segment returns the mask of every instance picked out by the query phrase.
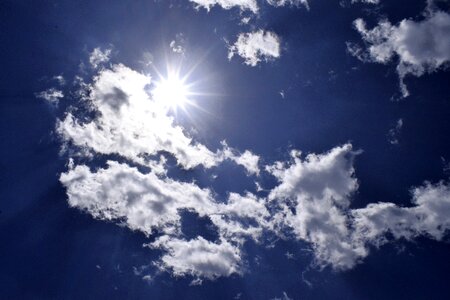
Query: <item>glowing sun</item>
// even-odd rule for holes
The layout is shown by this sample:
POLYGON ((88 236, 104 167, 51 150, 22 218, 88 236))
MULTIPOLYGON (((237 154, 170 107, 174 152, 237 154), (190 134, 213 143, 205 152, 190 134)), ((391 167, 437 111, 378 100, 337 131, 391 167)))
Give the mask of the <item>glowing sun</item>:
POLYGON ((184 80, 173 74, 169 74, 167 78, 162 78, 157 82, 155 82, 155 87, 152 92, 153 96, 156 101, 160 103, 164 106, 173 109, 179 107, 183 107, 186 102, 188 102, 188 98, 189 92, 188 87, 185 83, 184 80))

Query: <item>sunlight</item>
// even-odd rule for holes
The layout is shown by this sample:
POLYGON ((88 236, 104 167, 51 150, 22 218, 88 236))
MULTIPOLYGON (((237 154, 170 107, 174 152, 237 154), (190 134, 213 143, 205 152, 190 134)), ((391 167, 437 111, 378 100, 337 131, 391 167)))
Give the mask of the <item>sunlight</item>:
POLYGON ((163 78, 159 81, 155 83, 155 87, 152 92, 154 99, 159 103, 168 108, 175 109, 178 107, 183 107, 188 100, 189 91, 187 86, 184 81, 174 74, 168 74, 167 78, 163 78))

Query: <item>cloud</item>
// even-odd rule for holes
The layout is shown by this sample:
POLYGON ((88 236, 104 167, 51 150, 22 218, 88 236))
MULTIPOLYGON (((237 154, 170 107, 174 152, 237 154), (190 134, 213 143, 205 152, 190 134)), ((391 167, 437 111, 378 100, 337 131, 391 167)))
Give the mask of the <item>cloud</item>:
POLYGON ((236 42, 232 45, 229 48, 228 58, 230 59, 236 54, 244 58, 246 65, 255 66, 262 61, 268 61, 280 57, 280 39, 274 32, 259 30, 252 32, 239 34, 236 42))
POLYGON ((393 145, 398 145, 399 143, 399 136, 401 132, 403 125, 403 119, 399 118, 397 121, 394 128, 391 128, 387 134, 389 143, 393 145))
POLYGON ((190 275, 196 277, 201 277, 213 280, 222 276, 226 277, 235 274, 241 274, 242 270, 240 250, 225 240, 215 243, 208 241, 201 237, 187 241, 180 239, 167 236, 163 236, 147 246, 152 248, 163 249, 167 252, 162 257, 158 265, 162 269, 171 271, 176 276, 181 276, 190 275))
POLYGON ((321 267, 330 266, 336 270, 344 270, 352 268, 367 256, 371 246, 380 246, 389 241, 401 238, 409 240, 421 235, 440 240, 450 227, 450 189, 448 184, 441 182, 436 184, 426 183, 411 190, 413 207, 400 207, 394 203, 385 202, 371 204, 364 208, 351 209, 351 201, 358 188, 353 162, 359 151, 353 151, 351 143, 338 146, 325 153, 303 155, 299 150, 293 150, 289 161, 279 161, 260 169, 260 157, 247 150, 242 152, 223 142, 220 149, 212 151, 188 135, 182 127, 175 124, 167 109, 151 97, 151 77, 120 64, 99 70, 91 84, 81 83, 72 95, 78 95, 88 111, 72 107, 56 125, 56 130, 63 142, 69 156, 68 170, 60 175, 60 181, 66 189, 69 205, 90 214, 96 219, 111 221, 156 238, 148 247, 163 251, 155 265, 178 276, 193 276, 198 284, 203 278, 212 280, 218 277, 243 274, 245 265, 243 247, 246 241, 264 242, 265 233, 274 234, 284 239, 293 238, 311 243, 316 264, 321 267), (175 158, 179 168, 187 169, 199 166, 206 168, 217 167, 226 159, 244 167, 249 175, 272 174, 279 183, 264 198, 249 192, 237 193, 229 192, 226 198, 219 201, 211 188, 201 187, 194 182, 180 181, 167 175, 166 162, 169 154, 175 158), (218 238, 212 242, 198 235, 188 240, 182 232, 182 211, 188 211, 210 220, 218 238), (107 160, 105 165, 88 159, 100 157, 107 160), (82 156, 79 160, 74 154, 82 156))
POLYGON ((263 200, 251 194, 243 196, 231 193, 226 203, 217 203, 208 189, 202 189, 193 183, 180 182, 168 178, 160 177, 153 173, 142 173, 136 168, 109 160, 106 167, 92 172, 87 165, 79 165, 61 174, 60 181, 66 187, 69 205, 87 212, 96 219, 112 221, 126 226, 132 230, 137 230, 149 235, 157 232, 160 236, 154 243, 148 244, 152 248, 166 251, 157 263, 163 269, 173 271, 175 275, 189 275, 214 279, 219 276, 227 276, 241 273, 241 252, 240 247, 246 238, 258 239, 263 230, 262 225, 267 224, 270 215, 263 200), (185 210, 192 211, 203 217, 209 217, 218 230, 220 243, 209 242, 200 237, 190 240, 181 240, 181 217, 180 213, 185 210), (252 220, 254 225, 246 225, 247 220, 252 220))
POLYGON ((357 190, 358 184, 354 177, 353 158, 357 152, 353 152, 350 144, 335 148, 322 155, 310 154, 302 161, 300 157, 300 152, 294 150, 291 154, 293 161, 289 164, 279 162, 267 168, 281 183, 269 193, 269 200, 279 202, 281 210, 274 218, 283 225, 291 228, 296 238, 311 242, 317 262, 321 265, 331 264, 335 269, 344 269, 353 267, 359 257, 366 255, 364 247, 355 247, 349 236, 348 220, 345 212, 349 207, 351 194, 357 190))
POLYGON ((132 230, 138 230, 149 236, 156 230, 166 233, 179 233, 180 221, 179 211, 185 209, 196 211, 201 216, 206 216, 217 211, 215 203, 209 190, 202 189, 192 183, 179 182, 166 178, 161 178, 153 173, 142 173, 136 168, 113 161, 107 161, 107 167, 93 172, 85 165, 79 165, 60 176, 60 180, 67 190, 69 205, 87 212, 97 219, 116 221, 124 224, 132 230))
POLYGON ((155 163, 148 157, 163 151, 170 153, 177 159, 178 164, 184 168, 189 169, 201 165, 208 168, 218 165, 223 160, 228 158, 246 167, 249 173, 258 173, 257 165, 258 157, 247 150, 242 156, 229 146, 226 150, 213 152, 203 145, 194 141, 185 132, 183 128, 174 124, 173 117, 169 116, 167 108, 153 99, 148 91, 152 79, 148 76, 137 72, 123 65, 114 65, 109 69, 102 69, 95 78, 93 83, 82 88, 90 92, 83 99, 96 114, 91 120, 83 121, 72 112, 68 112, 63 120, 57 121, 57 132, 64 141, 69 142, 85 151, 93 151, 99 154, 118 154, 136 163, 152 167, 155 163))
POLYGON ((307 0, 267 0, 267 2, 271 5, 276 7, 289 6, 295 6, 297 7, 301 5, 305 6, 308 10, 309 8, 309 4, 307 0))
POLYGON ((380 21, 377 26, 371 29, 367 29, 366 23, 361 19, 354 20, 354 25, 357 31, 361 34, 362 38, 366 45, 366 49, 351 43, 347 43, 348 51, 362 61, 386 64, 397 58, 398 62, 396 69, 400 79, 400 86, 403 97, 407 97, 409 94, 407 87, 404 83, 405 76, 410 74, 419 77, 426 73, 431 73, 441 69, 445 68, 450 60, 450 43, 447 42, 450 38, 450 15, 442 11, 430 11, 422 21, 403 20, 397 25, 392 25, 389 21, 385 20, 380 21))
POLYGON ((176 35, 175 39, 170 42, 169 47, 171 48, 172 52, 180 54, 184 54, 186 50, 184 46, 184 45, 186 42, 186 41, 183 34, 181 33, 180 33, 176 35))
POLYGON ((422 186, 412 189, 412 202, 415 206, 407 208, 400 207, 393 203, 375 203, 359 209, 350 209, 351 197, 357 190, 358 184, 354 175, 353 160, 356 152, 352 151, 351 145, 347 144, 320 155, 310 154, 302 161, 298 150, 292 153, 293 161, 289 164, 278 162, 267 168, 281 183, 269 193, 269 201, 278 202, 279 208, 272 219, 279 228, 290 227, 295 238, 306 241, 312 244, 317 265, 323 267, 328 265, 337 270, 351 269, 369 254, 369 247, 373 245, 378 247, 389 241, 388 233, 393 234, 393 240, 403 238, 410 240, 421 235, 440 240, 450 227, 450 186, 442 182, 433 185, 427 182, 422 186))
POLYGON ((196 8, 202 7, 209 11, 212 7, 216 5, 220 6, 224 9, 230 9, 234 7, 238 7, 239 9, 243 11, 247 10, 253 12, 253 13, 257 13, 259 9, 256 1, 254 0, 189 0, 192 2, 196 3, 196 8))
POLYGON ((50 88, 46 90, 35 94, 36 97, 44 100, 54 105, 58 105, 60 99, 64 97, 64 95, 62 91, 54 88, 50 88))
POLYGON ((379 4, 380 2, 380 0, 353 0, 350 2, 355 3, 359 3, 357 2, 372 4, 379 4))
POLYGON ((103 50, 99 47, 93 49, 89 56, 89 62, 93 68, 97 68, 100 65, 109 61, 111 55, 112 49, 108 48, 103 50))

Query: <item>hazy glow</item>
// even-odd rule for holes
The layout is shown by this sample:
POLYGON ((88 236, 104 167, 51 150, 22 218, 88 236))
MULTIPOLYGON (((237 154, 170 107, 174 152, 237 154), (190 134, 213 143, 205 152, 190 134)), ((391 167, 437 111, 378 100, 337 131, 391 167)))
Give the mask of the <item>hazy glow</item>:
POLYGON ((188 88, 184 81, 174 74, 168 74, 167 78, 163 78, 159 81, 155 83, 155 87, 152 93, 155 100, 160 103, 165 107, 172 108, 183 107, 188 100, 188 96, 189 92, 188 88))

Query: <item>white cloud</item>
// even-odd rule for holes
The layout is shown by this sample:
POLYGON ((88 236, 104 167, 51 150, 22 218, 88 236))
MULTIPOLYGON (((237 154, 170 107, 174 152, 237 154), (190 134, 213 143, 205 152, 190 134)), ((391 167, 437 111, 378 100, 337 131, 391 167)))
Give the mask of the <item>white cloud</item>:
POLYGON ((308 10, 309 9, 309 5, 307 0, 267 0, 267 2, 271 5, 276 7, 289 6, 297 6, 297 7, 301 5, 305 6, 308 10))
POLYGON ((93 49, 89 56, 89 62, 93 68, 97 68, 100 65, 110 60, 111 53, 112 51, 110 48, 102 50, 102 49, 98 47, 93 49))
POLYGON ((190 275, 196 277, 201 277, 213 280, 219 277, 223 276, 227 277, 233 274, 242 274, 241 255, 239 248, 234 246, 225 240, 221 240, 218 244, 208 241, 201 237, 187 241, 181 239, 164 236, 149 245, 152 248, 163 249, 167 252, 161 258, 159 265, 163 270, 171 270, 175 276, 181 276, 190 275))
POLYGON ((84 96, 85 100, 97 114, 91 121, 83 122, 73 113, 69 111, 63 120, 57 122, 57 131, 62 139, 82 149, 92 151, 101 154, 118 154, 137 163, 149 166, 155 166, 154 162, 146 157, 165 151, 174 155, 181 167, 188 169, 201 165, 207 168, 215 166, 225 159, 230 159, 245 167, 250 174, 258 174, 258 157, 247 150, 242 155, 226 145, 226 149, 213 152, 187 135, 182 127, 174 125, 173 117, 168 115, 168 109, 156 101, 149 95, 148 88, 152 79, 148 76, 137 72, 123 65, 115 65, 110 69, 102 69, 95 78, 94 83, 82 88, 90 93, 84 96))
POLYGON ((280 57, 280 39, 274 32, 259 30, 252 32, 239 34, 237 41, 229 47, 229 51, 228 58, 231 59, 236 54, 244 58, 246 65, 255 66, 263 60, 266 61, 280 57))
POLYGON ((112 221, 149 235, 156 232, 159 236, 149 247, 164 251, 157 264, 160 268, 181 276, 190 275, 196 278, 193 283, 201 283, 201 278, 212 279, 233 274, 242 274, 244 265, 242 247, 249 238, 259 243, 266 232, 273 232, 283 238, 293 237, 310 243, 318 266, 330 266, 337 270, 345 270, 353 267, 369 254, 369 245, 380 246, 388 241, 386 233, 392 233, 394 239, 402 238, 411 239, 420 235, 440 240, 450 226, 450 188, 446 183, 425 184, 412 190, 413 207, 404 208, 392 203, 375 203, 359 209, 350 209, 352 197, 358 188, 353 161, 357 152, 348 144, 336 147, 323 154, 308 154, 304 158, 299 150, 291 150, 291 161, 277 162, 263 168, 278 180, 279 184, 269 192, 268 197, 259 197, 251 193, 228 193, 227 199, 218 202, 212 189, 199 187, 195 182, 183 182, 167 177, 165 154, 171 153, 183 169, 197 166, 212 167, 227 159, 244 167, 249 175, 260 175, 260 157, 247 150, 242 153, 222 142, 222 148, 214 152, 187 135, 183 128, 175 124, 167 109, 152 98, 148 90, 151 83, 150 77, 119 64, 99 71, 91 84, 79 84, 83 90, 76 93, 94 113, 91 119, 72 108, 57 124, 57 130, 67 147, 84 151, 84 155, 99 156, 106 154, 116 154, 126 159, 121 163, 109 160, 104 167, 93 168, 69 158, 68 170, 60 175, 60 180, 67 190, 69 204, 90 214, 96 219, 112 221), (218 239, 212 243, 199 236, 189 240, 184 239, 181 223, 181 212, 187 210, 210 220, 217 231, 218 239), (130 162, 151 168, 149 170, 130 166, 130 162))
POLYGON ((259 166, 259 157, 248 150, 244 151, 244 153, 240 153, 234 149, 229 147, 225 141, 222 141, 223 150, 221 151, 222 159, 229 159, 233 161, 237 164, 243 166, 247 171, 249 175, 259 175, 260 171, 259 166))
POLYGON ((209 11, 212 7, 216 5, 220 6, 224 9, 230 9, 234 7, 238 7, 239 9, 244 11, 246 10, 250 11, 254 13, 257 13, 259 9, 256 1, 254 0, 189 0, 192 2, 197 3, 196 8, 202 7, 209 11))
POLYGON ((50 88, 46 90, 35 94, 36 97, 39 98, 43 99, 51 104, 56 105, 58 105, 60 99, 64 97, 64 95, 62 91, 54 88, 50 88))
POLYGON ((430 73, 446 67, 450 59, 450 43, 447 42, 450 38, 450 15, 442 11, 433 11, 428 14, 423 21, 403 20, 397 25, 392 25, 389 21, 385 20, 380 21, 379 24, 372 29, 367 29, 365 22, 361 19, 354 20, 354 25, 356 29, 361 35, 367 46, 366 51, 354 44, 348 44, 348 49, 351 54, 364 61, 369 61, 386 64, 392 61, 394 57, 398 58, 397 72, 400 79, 400 88, 404 97, 408 96, 409 92, 403 81, 406 75, 410 74, 419 77, 426 73, 430 73))
POLYGON ((427 181, 423 186, 412 189, 412 203, 416 206, 408 207, 400 207, 392 203, 380 203, 370 204, 365 208, 352 210, 353 223, 356 229, 353 238, 356 240, 368 242, 378 246, 388 241, 384 235, 389 231, 395 239, 404 238, 411 239, 420 235, 428 236, 437 240, 441 240, 446 231, 450 229, 450 187, 442 182, 433 185, 427 181))
POLYGON ((184 54, 186 50, 184 44, 185 46, 186 40, 181 32, 175 36, 175 39, 170 42, 169 47, 171 48, 172 52, 180 54, 184 54))
POLYGON ((321 265, 331 264, 335 269, 344 269, 353 267, 359 257, 365 255, 365 249, 361 247, 355 247, 349 237, 348 220, 345 213, 350 204, 350 195, 357 190, 358 184, 354 176, 354 169, 352 163, 354 154, 351 145, 347 144, 340 147, 336 147, 329 152, 321 155, 309 154, 302 162, 299 151, 292 151, 293 162, 289 165, 279 162, 267 168, 281 183, 269 193, 269 200, 280 202, 281 211, 275 217, 276 221, 290 227, 297 239, 308 241, 312 244, 317 261, 321 265))
POLYGON ((201 216, 206 216, 217 211, 216 206, 209 190, 202 189, 192 183, 179 182, 169 179, 163 179, 152 173, 145 174, 130 166, 112 161, 108 161, 108 166, 93 172, 86 165, 79 165, 60 176, 60 180, 66 188, 70 206, 86 211, 96 218, 106 220, 111 220, 126 224, 131 229, 141 231, 148 235, 157 229, 166 233, 178 232, 180 219, 179 210, 185 209, 194 210, 201 216))
POLYGON ((404 238, 409 239, 422 235, 440 240, 450 227, 450 187, 442 182, 434 185, 427 183, 412 190, 412 202, 415 206, 408 208, 400 207, 393 203, 381 203, 369 204, 366 208, 350 209, 351 195, 356 191, 358 186, 352 162, 355 154, 351 149, 351 145, 347 144, 320 155, 310 154, 304 160, 300 160, 300 154, 296 151, 292 152, 293 161, 289 165, 279 162, 267 168, 281 183, 270 192, 269 199, 278 203, 280 209, 272 218, 279 228, 286 226, 291 229, 296 238, 312 243, 316 262, 320 266, 331 266, 338 271, 352 268, 369 254, 369 245, 380 246, 388 241, 386 233, 392 233, 394 239, 404 238))

